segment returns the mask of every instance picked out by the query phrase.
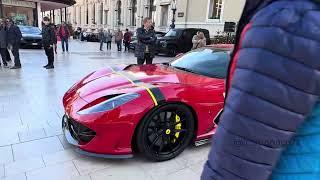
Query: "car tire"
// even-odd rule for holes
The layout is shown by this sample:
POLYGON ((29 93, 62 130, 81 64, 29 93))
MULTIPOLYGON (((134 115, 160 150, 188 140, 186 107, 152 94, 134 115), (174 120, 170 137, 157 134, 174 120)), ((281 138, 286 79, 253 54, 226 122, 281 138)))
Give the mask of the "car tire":
POLYGON ((164 161, 169 160, 174 158, 184 151, 184 149, 190 145, 194 137, 195 127, 195 122, 193 114, 189 108, 183 105, 179 104, 166 104, 155 109, 148 113, 143 119, 138 127, 137 132, 135 137, 135 141, 139 152, 143 153, 144 156, 150 160, 155 161, 164 161))
POLYGON ((175 46, 168 46, 168 55, 171 57, 175 57, 177 53, 177 47, 175 46))

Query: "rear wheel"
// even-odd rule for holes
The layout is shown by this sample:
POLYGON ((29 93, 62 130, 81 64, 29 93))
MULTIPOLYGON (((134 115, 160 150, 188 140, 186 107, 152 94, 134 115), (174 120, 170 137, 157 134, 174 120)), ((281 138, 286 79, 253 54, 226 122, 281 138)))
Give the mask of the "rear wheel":
POLYGON ((155 110, 150 112, 142 121, 142 122, 138 128, 137 133, 136 139, 138 150, 142 153, 149 159, 156 161, 165 161, 173 158, 179 155, 191 142, 193 138, 195 128, 193 114, 188 108, 183 105, 175 104, 170 104, 159 107, 155 110))

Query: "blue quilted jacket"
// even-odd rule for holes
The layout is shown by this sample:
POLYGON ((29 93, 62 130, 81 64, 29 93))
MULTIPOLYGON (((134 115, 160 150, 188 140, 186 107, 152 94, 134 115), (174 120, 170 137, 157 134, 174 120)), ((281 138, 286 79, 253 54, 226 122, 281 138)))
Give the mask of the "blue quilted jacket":
MULTIPOLYGON (((313 180, 320 179, 320 100, 318 103, 320 92, 320 3, 310 0, 275 0, 268 4, 253 14, 242 29, 240 40, 237 41, 236 48, 231 64, 230 78, 227 84, 229 88, 224 110, 220 119, 218 131, 213 138, 212 147, 208 160, 205 165, 201 178, 203 180, 313 180)), ((249 8, 244 14, 254 11, 249 8)))

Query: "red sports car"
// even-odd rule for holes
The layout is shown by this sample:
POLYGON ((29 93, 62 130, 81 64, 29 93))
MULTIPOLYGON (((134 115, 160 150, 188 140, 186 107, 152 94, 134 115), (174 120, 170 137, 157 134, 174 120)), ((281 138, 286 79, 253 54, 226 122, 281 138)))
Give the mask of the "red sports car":
POLYGON ((136 65, 107 67, 90 74, 73 86, 63 97, 63 103, 66 113, 63 119, 63 128, 65 136, 68 142, 76 146, 79 152, 87 155, 108 158, 131 158, 134 151, 142 153, 148 158, 156 161, 163 161, 171 159, 180 154, 191 142, 200 145, 207 141, 215 132, 216 128, 215 119, 223 107, 224 99, 225 80, 229 62, 229 48, 204 47, 180 56, 170 63, 147 65, 140 66, 136 65))

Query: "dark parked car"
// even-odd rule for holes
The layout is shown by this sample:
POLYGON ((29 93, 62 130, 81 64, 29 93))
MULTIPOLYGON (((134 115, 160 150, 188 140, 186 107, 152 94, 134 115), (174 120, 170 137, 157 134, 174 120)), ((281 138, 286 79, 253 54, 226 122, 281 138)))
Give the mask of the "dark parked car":
MULTIPOLYGON (((137 43, 137 39, 136 36, 133 36, 131 41, 129 45, 129 49, 134 50, 135 50, 135 47, 137 43)), ((154 32, 156 33, 157 38, 161 38, 161 37, 165 36, 166 33, 158 31, 154 32)))
POLYGON ((17 26, 19 27, 22 34, 21 43, 21 47, 24 48, 29 47, 33 47, 42 48, 42 36, 41 31, 38 27, 28 26, 17 26))
POLYGON ((88 29, 88 30, 82 33, 82 38, 81 40, 85 41, 85 40, 89 42, 98 42, 100 41, 99 37, 98 32, 97 32, 94 30, 88 29))
POLYGON ((158 39, 157 42, 157 53, 163 53, 167 55, 174 56, 178 53, 183 53, 187 52, 191 50, 193 45, 192 43, 192 39, 195 34, 199 31, 203 32, 207 40, 207 45, 211 44, 210 43, 210 35, 208 30, 207 29, 187 28, 178 28, 176 29, 172 29, 163 37, 158 39))

